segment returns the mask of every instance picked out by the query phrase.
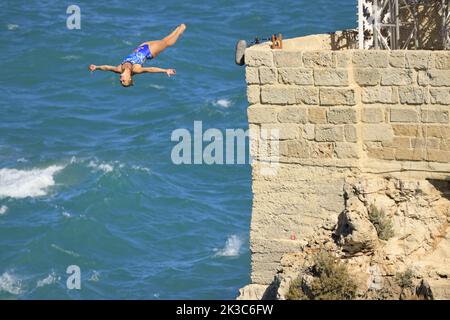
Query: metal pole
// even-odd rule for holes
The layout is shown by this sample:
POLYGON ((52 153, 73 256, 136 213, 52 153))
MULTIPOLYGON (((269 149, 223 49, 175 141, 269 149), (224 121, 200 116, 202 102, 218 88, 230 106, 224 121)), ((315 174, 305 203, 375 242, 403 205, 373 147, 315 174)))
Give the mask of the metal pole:
POLYGON ((364 49, 364 26, 363 7, 363 0, 358 0, 358 45, 359 49, 364 49))
POLYGON ((415 45, 415 49, 418 50, 419 48, 418 26, 418 4, 417 0, 414 4, 414 29, 415 45))
POLYGON ((448 38, 448 0, 441 0, 441 5, 442 25, 441 29, 442 35, 442 49, 446 51, 449 47, 448 38))
POLYGON ((374 0, 373 7, 373 33, 374 47, 375 49, 379 49, 378 40, 378 0, 374 0))
POLYGON ((398 0, 394 0, 395 10, 395 22, 396 28, 395 32, 396 36, 396 45, 395 49, 400 49, 400 29, 399 10, 399 4, 398 0))

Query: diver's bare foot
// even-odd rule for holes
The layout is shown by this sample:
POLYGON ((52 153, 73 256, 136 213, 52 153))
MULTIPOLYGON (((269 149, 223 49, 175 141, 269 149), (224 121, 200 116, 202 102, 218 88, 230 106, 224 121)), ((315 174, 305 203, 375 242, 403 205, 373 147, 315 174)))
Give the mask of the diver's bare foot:
POLYGON ((184 32, 186 29, 187 27, 184 23, 180 25, 179 28, 180 34, 184 32))

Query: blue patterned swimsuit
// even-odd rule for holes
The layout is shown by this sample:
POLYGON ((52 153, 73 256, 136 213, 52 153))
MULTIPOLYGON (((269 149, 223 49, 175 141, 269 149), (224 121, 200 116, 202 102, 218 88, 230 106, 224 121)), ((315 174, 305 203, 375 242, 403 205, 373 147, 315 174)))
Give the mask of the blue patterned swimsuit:
POLYGON ((137 64, 144 65, 147 59, 153 59, 153 57, 149 47, 148 44, 144 44, 135 49, 130 55, 126 57, 122 63, 123 64, 128 62, 132 64, 132 65, 137 64))

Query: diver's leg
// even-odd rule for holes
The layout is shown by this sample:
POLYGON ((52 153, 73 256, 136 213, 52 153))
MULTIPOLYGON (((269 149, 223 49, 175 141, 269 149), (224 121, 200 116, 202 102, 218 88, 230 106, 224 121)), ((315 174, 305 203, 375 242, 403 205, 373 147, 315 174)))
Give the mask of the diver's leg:
POLYGON ((162 40, 166 42, 168 46, 171 46, 175 44, 180 36, 182 35, 186 28, 186 24, 182 24, 176 28, 173 32, 162 40))
POLYGON ((151 41, 143 43, 149 45, 151 53, 152 53, 153 57, 155 57, 161 53, 163 51, 169 47, 174 45, 177 41, 179 37, 185 31, 186 27, 184 24, 183 24, 178 27, 169 35, 168 36, 161 40, 151 41))

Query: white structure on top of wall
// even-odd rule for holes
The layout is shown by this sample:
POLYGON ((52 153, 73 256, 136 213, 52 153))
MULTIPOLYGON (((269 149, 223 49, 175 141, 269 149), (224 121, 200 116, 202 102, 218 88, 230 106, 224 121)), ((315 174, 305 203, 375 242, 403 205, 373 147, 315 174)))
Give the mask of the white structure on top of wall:
POLYGON ((360 49, 385 49, 389 50, 400 49, 450 49, 449 24, 449 0, 358 0, 358 43, 360 49))

